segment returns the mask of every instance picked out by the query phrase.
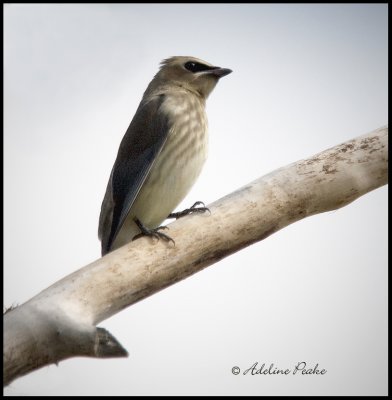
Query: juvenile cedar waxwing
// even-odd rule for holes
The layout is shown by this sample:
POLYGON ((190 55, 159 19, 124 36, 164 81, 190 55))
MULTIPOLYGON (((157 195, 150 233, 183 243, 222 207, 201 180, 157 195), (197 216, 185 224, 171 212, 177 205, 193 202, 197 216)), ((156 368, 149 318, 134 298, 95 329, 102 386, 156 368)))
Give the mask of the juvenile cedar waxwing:
MULTIPOLYGON (((230 69, 217 67, 194 57, 176 56, 162 61, 160 69, 148 86, 134 117, 129 126, 121 142, 115 162, 113 166, 101 208, 98 234, 103 255, 129 242, 139 233, 156 235, 159 226, 185 197, 199 175, 206 158, 208 141, 205 103, 208 96, 220 78, 232 72, 230 69)), ((163 232, 158 235, 168 238, 163 232)))

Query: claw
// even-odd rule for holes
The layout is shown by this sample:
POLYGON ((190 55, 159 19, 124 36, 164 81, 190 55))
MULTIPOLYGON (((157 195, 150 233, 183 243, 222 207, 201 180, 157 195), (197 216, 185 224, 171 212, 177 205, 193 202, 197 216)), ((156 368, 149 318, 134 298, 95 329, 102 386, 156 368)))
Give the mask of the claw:
POLYGON ((168 235, 164 233, 158 231, 165 229, 170 229, 166 226, 160 226, 156 228, 152 229, 145 227, 139 219, 135 218, 134 221, 137 225, 141 231, 141 233, 135 236, 133 239, 134 240, 140 237, 145 236, 151 236, 157 238, 158 240, 162 239, 168 242, 170 241, 173 242, 174 247, 175 245, 175 241, 168 235))
POLYGON ((207 211, 211 214, 210 210, 208 209, 202 201, 197 201, 189 208, 179 212, 173 213, 172 213, 167 217, 170 218, 175 218, 177 219, 190 214, 197 213, 203 213, 207 211), (197 206, 202 205, 202 208, 197 206))

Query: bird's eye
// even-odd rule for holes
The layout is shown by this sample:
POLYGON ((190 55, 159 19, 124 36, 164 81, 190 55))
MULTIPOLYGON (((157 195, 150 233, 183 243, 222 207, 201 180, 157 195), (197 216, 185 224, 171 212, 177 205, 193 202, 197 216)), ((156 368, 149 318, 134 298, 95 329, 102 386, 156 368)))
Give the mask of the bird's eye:
POLYGON ((189 61, 184 64, 184 67, 188 70, 194 73, 204 71, 215 69, 215 67, 211 67, 204 64, 189 61))
POLYGON ((188 62, 184 65, 186 69, 192 72, 197 72, 195 71, 196 63, 192 62, 188 62))

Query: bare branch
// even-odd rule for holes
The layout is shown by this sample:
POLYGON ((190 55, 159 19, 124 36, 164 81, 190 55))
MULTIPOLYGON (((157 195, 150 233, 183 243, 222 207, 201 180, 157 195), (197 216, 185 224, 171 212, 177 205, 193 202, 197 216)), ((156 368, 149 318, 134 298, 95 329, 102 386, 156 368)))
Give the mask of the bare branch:
POLYGON ((208 206, 212 214, 191 215, 170 224, 170 236, 175 239, 176 246, 143 237, 113 252, 66 277, 40 293, 29 301, 5 314, 4 383, 9 383, 14 379, 42 366, 74 356, 109 357, 127 356, 127 352, 121 346, 108 332, 101 328, 96 328, 96 324, 134 303, 190 275, 251 244, 264 239, 273 233, 294 222, 311 215, 340 208, 368 192, 387 183, 388 148, 388 127, 383 127, 368 134, 349 141, 311 157, 279 169, 243 187, 208 206))

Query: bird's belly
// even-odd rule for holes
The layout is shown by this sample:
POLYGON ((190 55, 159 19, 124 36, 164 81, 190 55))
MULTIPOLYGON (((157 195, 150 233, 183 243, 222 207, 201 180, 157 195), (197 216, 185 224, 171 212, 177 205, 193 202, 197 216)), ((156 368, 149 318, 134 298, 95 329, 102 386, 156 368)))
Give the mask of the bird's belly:
POLYGON ((183 165, 173 165, 169 168, 165 166, 166 160, 160 163, 158 159, 152 170, 147 182, 143 186, 132 208, 132 212, 142 221, 145 226, 152 228, 159 226, 184 198, 200 174, 204 159, 199 154, 192 157, 183 165))
POLYGON ((193 185, 200 173, 206 158, 207 152, 207 136, 205 132, 201 132, 192 138, 186 138, 181 142, 169 138, 149 173, 125 221, 116 238, 113 248, 116 248, 130 241, 134 236, 140 232, 133 220, 137 217, 147 228, 155 228, 159 226, 178 205, 182 201, 193 185))

